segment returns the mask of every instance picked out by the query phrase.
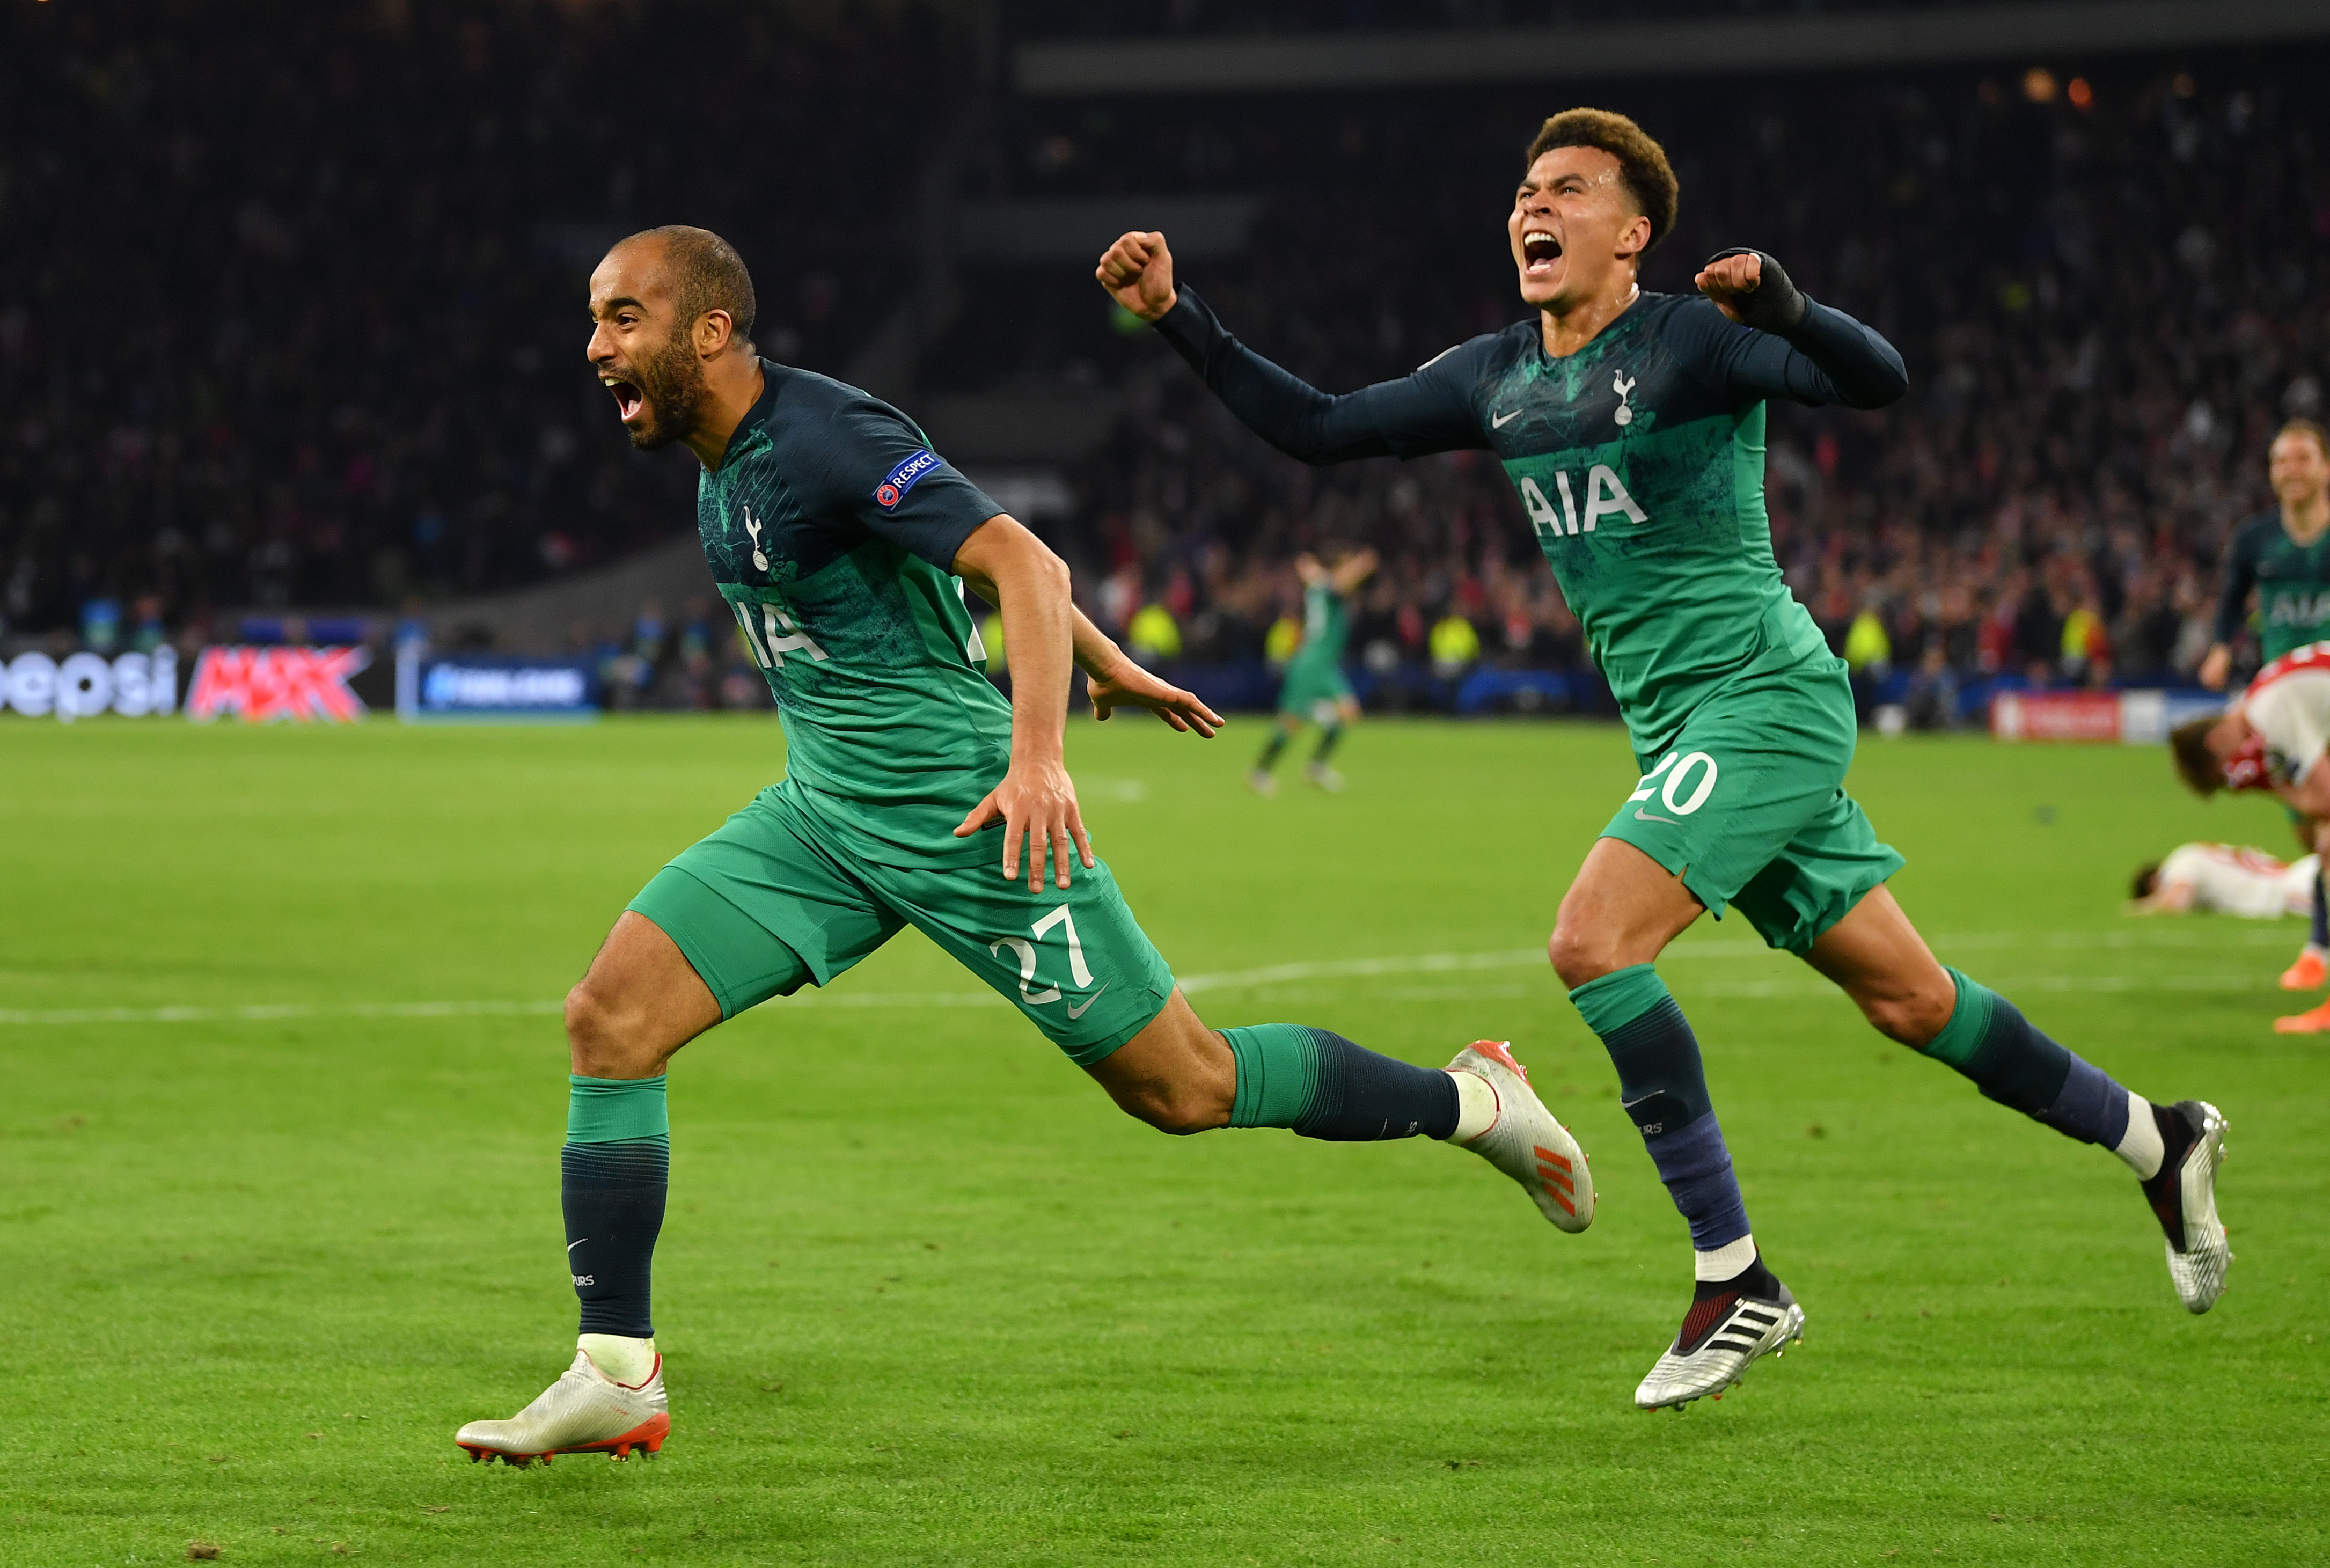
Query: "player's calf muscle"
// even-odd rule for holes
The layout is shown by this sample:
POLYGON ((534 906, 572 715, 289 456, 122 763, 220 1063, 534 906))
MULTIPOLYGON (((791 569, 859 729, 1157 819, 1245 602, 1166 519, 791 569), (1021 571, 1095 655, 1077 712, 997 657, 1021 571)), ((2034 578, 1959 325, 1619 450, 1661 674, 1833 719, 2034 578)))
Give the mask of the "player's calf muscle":
POLYGON ((1159 1015, 1127 1043, 1088 1070, 1120 1108, 1132 1117, 1171 1135, 1189 1135, 1228 1125, 1235 1096, 1235 1066, 1231 1053, 1220 1035, 1205 1026, 1177 990, 1159 1015))
POLYGON ((1946 1028, 1958 1002, 1956 987, 1887 889, 1880 885, 1816 940, 1805 956, 1809 964, 1848 993, 1874 1028, 1898 1043, 1921 1050, 1946 1028))

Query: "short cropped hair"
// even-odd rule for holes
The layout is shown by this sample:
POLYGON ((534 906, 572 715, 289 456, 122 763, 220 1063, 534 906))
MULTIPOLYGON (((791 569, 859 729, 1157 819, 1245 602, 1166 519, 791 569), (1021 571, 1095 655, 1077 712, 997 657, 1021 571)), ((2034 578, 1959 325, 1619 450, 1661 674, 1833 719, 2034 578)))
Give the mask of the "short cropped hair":
POLYGON ((1651 236, 1645 250, 1654 247, 1672 230, 1679 205, 1679 182, 1662 146, 1629 117, 1614 111, 1583 108, 1568 109, 1545 120, 1528 149, 1525 161, 1531 166, 1545 151, 1558 147, 1586 146, 1607 152, 1618 161, 1622 178, 1638 212, 1651 222, 1651 236))
POLYGON ((2158 889, 2162 863, 2155 861, 2141 864, 2135 873, 2131 886, 2131 897, 2139 901, 2149 897, 2158 889))
POLYGON ((2324 427, 2310 419, 2294 418, 2286 421, 2276 432, 2274 439, 2278 442, 2282 437, 2294 435, 2310 439, 2325 458, 2330 459, 2330 432, 2325 432, 2324 427))
POLYGON ((2193 793, 2206 799, 2225 787, 2223 763, 2209 748, 2208 736, 2220 720, 2213 715, 2186 721, 2171 731, 2168 738, 2174 766, 2180 779, 2193 793))
POLYGON ((747 353, 754 352, 750 337, 756 319, 756 297, 749 272, 736 250, 718 235, 704 229, 684 225, 664 225, 632 235, 624 243, 652 240, 661 243, 680 326, 684 331, 712 309, 725 311, 734 324, 732 342, 747 353))

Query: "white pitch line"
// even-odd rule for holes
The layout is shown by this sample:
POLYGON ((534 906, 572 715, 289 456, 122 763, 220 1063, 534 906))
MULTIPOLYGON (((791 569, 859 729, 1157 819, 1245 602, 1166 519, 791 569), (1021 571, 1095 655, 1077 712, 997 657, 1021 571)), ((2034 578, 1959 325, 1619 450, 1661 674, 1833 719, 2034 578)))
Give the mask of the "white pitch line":
POLYGON ((564 1005, 555 1001, 443 1001, 393 1004, 360 1003, 338 1005, 277 1004, 229 1006, 174 1006, 151 1008, 90 1008, 40 1010, 0 1010, 0 1025, 62 1025, 107 1023, 169 1023, 259 1022, 332 1017, 384 1018, 423 1018, 477 1015, 527 1015, 560 1013, 564 1005))
MULTIPOLYGON (((298 1004, 0 1010, 0 1027, 109 1024, 244 1023, 336 1018, 393 1019, 556 1015, 564 1002, 472 1000, 405 1003, 298 1004)), ((1311 980, 1545 968, 1549 963, 1543 948, 1477 953, 1437 953, 1288 964, 1179 978, 1184 994, 1265 987, 1311 980)), ((2284 946, 2289 936, 2270 927, 2240 932, 2239 942, 2207 942, 2202 938, 2224 933, 2156 928, 2113 932, 1961 933, 1930 938, 1937 949, 2053 949, 2284 946)), ((2154 974, 2139 976, 2041 976, 1993 982, 1997 988, 2047 992, 2240 991, 2264 987, 2270 977, 2154 974)), ((929 1009, 1005 1005, 1003 997, 991 991, 860 993, 807 990, 786 1001, 815 1007, 929 1009)), ((1833 987, 1806 973, 1782 978, 1741 982, 1686 980, 1684 990, 1707 996, 1749 997, 1831 994, 1833 987)), ((1663 955, 1661 962, 1757 957, 1772 952, 1758 940, 1713 940, 1678 943, 1663 955)))

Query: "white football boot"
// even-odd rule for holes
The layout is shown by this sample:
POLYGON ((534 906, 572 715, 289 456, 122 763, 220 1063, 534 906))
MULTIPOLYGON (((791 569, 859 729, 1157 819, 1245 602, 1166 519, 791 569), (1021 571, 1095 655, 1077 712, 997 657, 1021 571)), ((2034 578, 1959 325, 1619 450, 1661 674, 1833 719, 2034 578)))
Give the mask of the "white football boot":
POLYGON ((560 1378, 513 1419, 474 1421, 460 1427, 455 1440, 475 1461, 498 1459, 521 1469, 538 1458, 546 1462, 555 1454, 603 1451, 625 1460, 636 1448, 651 1456, 658 1452, 670 1428, 659 1354, 649 1378, 641 1384, 628 1387, 607 1377, 583 1351, 578 1349, 573 1364, 560 1378))
POLYGON ((1645 1412, 1668 1406, 1678 1409, 1702 1395, 1720 1399, 1725 1390, 1739 1382, 1749 1365, 1767 1353, 1784 1355, 1786 1342, 1801 1340, 1806 1316, 1785 1286, 1774 1280, 1779 1293, 1776 1300, 1733 1293, 1694 1303, 1673 1346, 1663 1354, 1635 1392, 1634 1403, 1645 1412))
POLYGON ((2216 1171, 2227 1157, 2223 1138, 2229 1123, 2212 1103, 2186 1100, 2166 1109, 2190 1129, 2192 1139, 2180 1157, 2141 1185, 2165 1233, 2166 1261, 2179 1299, 2188 1312, 2207 1313, 2223 1293, 2231 1256, 2226 1232, 2217 1214, 2214 1187, 2216 1171))
POLYGON ((1489 1128, 1463 1144, 1522 1185, 1550 1223, 1566 1233, 1581 1233, 1592 1223, 1596 1202, 1587 1158, 1577 1141, 1543 1104, 1528 1082, 1526 1071, 1511 1054, 1507 1043, 1480 1040, 1458 1053, 1445 1070, 1453 1073, 1469 1073, 1486 1082, 1497 1099, 1497 1115, 1489 1128))
POLYGON ((1344 778, 1339 771, 1323 762, 1313 760, 1305 765, 1304 777, 1310 783, 1326 792, 1334 793, 1341 791, 1345 785, 1344 778))

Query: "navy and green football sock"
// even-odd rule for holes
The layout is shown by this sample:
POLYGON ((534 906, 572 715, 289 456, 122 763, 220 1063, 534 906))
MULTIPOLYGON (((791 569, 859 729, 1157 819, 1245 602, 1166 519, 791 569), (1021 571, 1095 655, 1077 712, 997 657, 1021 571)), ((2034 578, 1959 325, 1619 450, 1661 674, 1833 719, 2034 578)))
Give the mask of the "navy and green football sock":
POLYGON ((570 1271, 581 1308, 581 1333, 651 1338, 651 1258, 665 1213, 668 1177, 668 1128, 666 1079, 608 1080, 571 1076, 569 1129, 562 1157, 562 1193, 570 1271))
POLYGON ((1418 1136, 1446 1139, 1457 1129, 1460 1097, 1454 1077, 1446 1072, 1422 1068, 1370 1052, 1330 1031, 1281 1023, 1221 1030, 1235 1059, 1236 1077, 1230 1126, 1288 1128, 1302 1137, 1340 1141, 1368 1141, 1418 1136))
POLYGON ((1672 1198, 1690 1226, 1695 1252, 1710 1254, 1751 1235, 1734 1168, 1707 1090, 1700 1053, 1686 1019, 1653 966, 1642 963, 1605 975, 1569 992, 1570 999, 1606 1047, 1618 1072, 1622 1098, 1672 1198))
POLYGON ((2318 867, 2312 891, 2310 945, 2319 949, 2330 949, 2330 892, 2326 892, 2323 874, 2318 867))
POLYGON ((1284 728, 1274 728, 1255 764, 1255 769, 1260 771, 1269 771, 1274 768, 1293 736, 1284 728))
POLYGON ((1952 1015, 1943 1029, 1921 1048, 1924 1054, 1947 1064, 1975 1082, 1982 1094, 2051 1126, 2074 1138, 2118 1152, 2129 1131, 2131 1097, 2128 1091, 2032 1025, 2013 1004, 1956 969, 1949 969, 1958 995, 1952 1015))
POLYGON ((1344 733, 1344 726, 1340 722, 1324 726, 1318 744, 1312 754, 1311 760, 1315 764, 1323 765, 1328 760, 1344 733))

